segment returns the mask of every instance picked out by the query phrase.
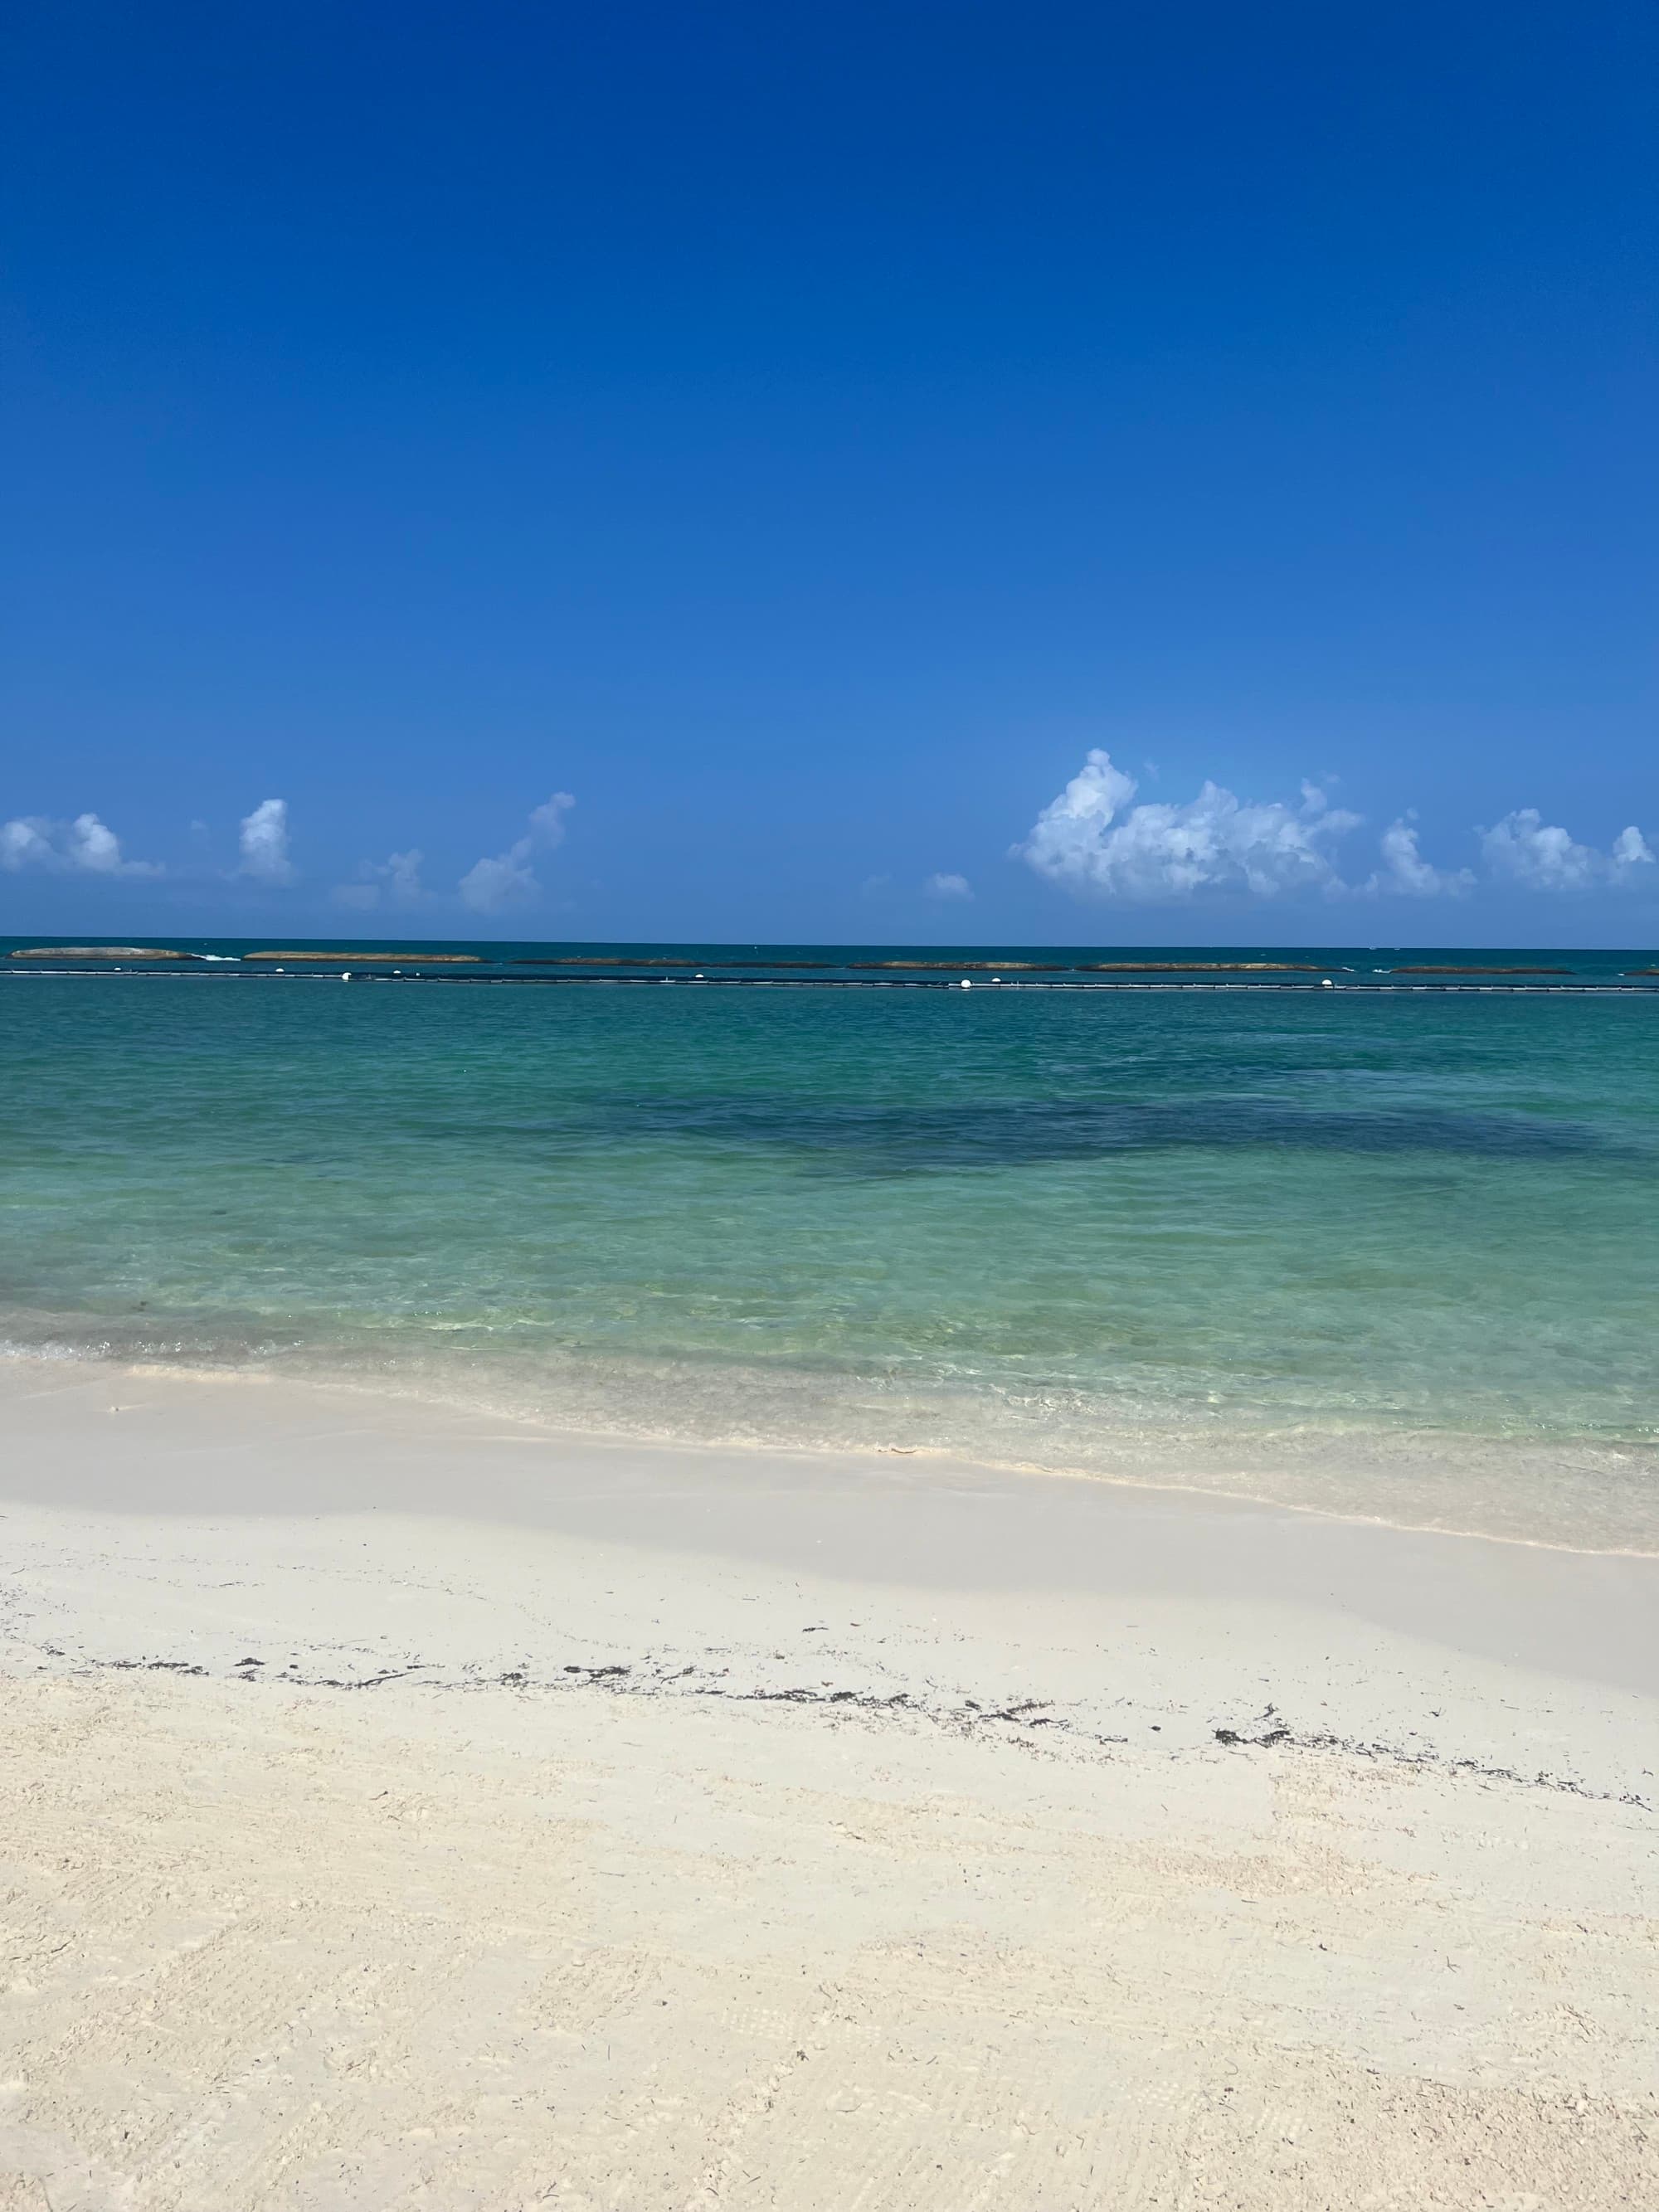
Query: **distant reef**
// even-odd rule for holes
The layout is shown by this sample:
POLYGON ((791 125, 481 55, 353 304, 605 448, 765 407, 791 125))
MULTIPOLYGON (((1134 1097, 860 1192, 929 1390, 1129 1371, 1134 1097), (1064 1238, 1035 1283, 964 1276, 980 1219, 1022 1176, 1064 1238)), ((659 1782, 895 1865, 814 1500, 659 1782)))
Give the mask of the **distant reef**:
POLYGON ((482 956, 471 953, 414 951, 364 951, 357 949, 333 951, 307 948, 297 950, 261 950, 245 954, 245 962, 355 963, 360 964, 398 963, 410 965, 477 963, 482 956))
POLYGON ((848 963, 850 970, 948 971, 957 972, 965 969, 975 971, 1049 973, 1067 972, 1063 963, 1046 963, 1007 960, 943 960, 890 958, 878 961, 855 962, 848 963))
POLYGON ((1261 961, 1220 962, 1116 961, 1102 963, 1080 963, 1077 972, 1100 973, 1177 973, 1206 974, 1244 973, 1326 973, 1326 963, 1297 963, 1261 961))
POLYGON ((16 960, 83 959, 88 960, 151 960, 183 961, 191 957, 175 949, 105 945, 91 946, 20 947, 9 956, 16 960))

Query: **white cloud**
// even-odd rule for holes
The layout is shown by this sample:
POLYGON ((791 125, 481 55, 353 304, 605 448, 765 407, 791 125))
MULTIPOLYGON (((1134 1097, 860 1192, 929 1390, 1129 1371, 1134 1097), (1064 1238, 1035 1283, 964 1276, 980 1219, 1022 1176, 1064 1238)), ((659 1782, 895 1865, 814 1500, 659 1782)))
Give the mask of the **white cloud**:
POLYGON ((1495 878, 1534 890, 1568 892, 1629 884, 1637 869, 1653 865, 1655 857, 1641 831, 1632 825, 1620 832, 1608 853, 1576 842, 1563 827, 1545 824, 1538 809, 1526 808, 1511 811, 1494 826, 1481 832, 1481 849, 1489 873, 1495 878))
POLYGON ((458 887, 463 902, 479 913, 494 913, 511 906, 531 902, 539 896, 541 884, 530 863, 538 851, 550 851, 562 842, 565 833, 564 813, 576 803, 571 793, 557 792, 529 815, 529 830, 499 856, 481 858, 459 880, 458 887))
POLYGON ((240 824, 240 873, 274 887, 294 883, 296 873, 289 854, 288 805, 283 799, 269 799, 260 803, 240 824))
MULTIPOLYGON (((1312 888, 1331 896, 1437 897, 1467 896, 1480 880, 1471 868, 1443 869, 1422 857, 1413 809, 1395 821, 1380 839, 1381 866, 1362 882, 1344 882, 1333 848, 1358 823, 1357 815, 1333 807, 1320 785, 1304 782, 1299 808, 1281 802, 1247 803, 1211 781, 1185 804, 1133 804, 1138 784, 1097 749, 1013 853, 1041 875, 1077 893, 1125 901, 1170 901, 1228 889, 1267 897, 1312 888)), ((1538 809, 1515 810, 1480 836, 1483 880, 1537 892, 1569 892, 1625 887, 1642 881, 1656 858, 1642 830, 1632 824, 1604 850, 1576 842, 1563 827, 1546 825, 1538 809)))
POLYGON ((1418 848, 1419 833, 1406 818, 1395 821, 1379 840, 1383 865, 1358 889, 1362 895, 1425 897, 1464 896, 1474 887, 1474 877, 1470 870, 1444 871, 1423 860, 1418 848))
POLYGON ((539 880, 526 863, 529 853, 528 841, 521 840, 501 856, 481 858, 459 880, 458 887, 463 902, 478 913, 493 913, 512 905, 530 903, 539 891, 539 880))
POLYGON ((118 838, 94 813, 86 812, 66 823, 38 817, 16 818, 0 824, 0 866, 10 871, 33 866, 55 871, 129 878, 153 878, 165 873, 161 864, 124 859, 118 838))
POLYGON ((0 826, 0 864, 13 871, 32 865, 52 867, 65 865, 49 836, 54 826, 39 817, 11 819, 0 826))
POLYGON ((925 896, 938 901, 970 901, 974 895, 968 879, 957 873, 938 872, 929 876, 923 883, 922 890, 925 896))
POLYGON ((563 792, 555 792, 547 802, 532 811, 529 817, 532 838, 544 848, 550 849, 562 842, 566 834, 564 813, 576 804, 573 795, 563 792))
POLYGON ((1188 803, 1131 805, 1138 785, 1098 749, 1090 751, 1085 767, 1038 818, 1027 839, 1013 848, 1036 872, 1075 892, 1112 899, 1149 901, 1179 900, 1205 890, 1243 890, 1265 897, 1310 887, 1334 892, 1345 887, 1327 848, 1358 824, 1358 816, 1330 807, 1322 790, 1306 785, 1299 810, 1279 802, 1249 803, 1210 781, 1188 803))
POLYGON ((418 904, 426 896, 419 872, 425 855, 417 848, 392 854, 383 862, 364 861, 358 866, 358 881, 337 886, 332 896, 341 904, 365 910, 373 909, 383 902, 395 907, 418 904))

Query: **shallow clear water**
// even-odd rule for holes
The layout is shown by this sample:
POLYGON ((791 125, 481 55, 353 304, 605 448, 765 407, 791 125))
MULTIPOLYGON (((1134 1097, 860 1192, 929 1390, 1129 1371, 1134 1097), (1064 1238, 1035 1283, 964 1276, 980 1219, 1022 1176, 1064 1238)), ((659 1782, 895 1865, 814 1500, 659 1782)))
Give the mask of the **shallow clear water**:
POLYGON ((1595 1542, 1659 1543, 1659 1003, 1621 999, 1174 994, 353 988, 323 981, 33 976, 9 981, 0 1005, 0 1332, 17 1346, 332 1372, 589 1426, 668 1436, 954 1449, 1063 1469, 1129 1472, 1406 1517, 1595 1542))

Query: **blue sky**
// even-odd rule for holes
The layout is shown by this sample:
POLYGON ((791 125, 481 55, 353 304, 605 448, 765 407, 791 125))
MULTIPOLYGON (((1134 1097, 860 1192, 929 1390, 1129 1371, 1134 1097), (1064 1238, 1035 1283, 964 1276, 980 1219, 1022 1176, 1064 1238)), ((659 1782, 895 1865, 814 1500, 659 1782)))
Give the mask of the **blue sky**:
POLYGON ((633 938, 1646 943, 1658 935, 1659 750, 1655 746, 1654 18, 1634 6, 196 6, 31 8, 9 38, 3 666, 0 671, 0 927, 633 938))

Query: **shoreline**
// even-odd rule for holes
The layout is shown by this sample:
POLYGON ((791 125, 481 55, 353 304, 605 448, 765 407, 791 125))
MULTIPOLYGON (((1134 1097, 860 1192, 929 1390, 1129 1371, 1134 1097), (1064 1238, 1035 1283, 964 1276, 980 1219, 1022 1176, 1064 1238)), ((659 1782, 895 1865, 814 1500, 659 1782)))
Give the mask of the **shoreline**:
MULTIPOLYGON (((334 1394, 394 1419, 397 1408, 427 1407, 436 1419, 493 1422, 526 1443, 568 1449, 607 1449, 830 1464, 906 1459, 1035 1483, 1077 1483, 1271 1510, 1355 1527, 1499 1544, 1580 1556, 1659 1560, 1659 1451, 1650 1439, 1595 1436, 1518 1437, 1431 1428, 1330 1427, 1284 1421, 1220 1440, 1189 1429, 1136 1434, 1115 1462, 1091 1466, 1003 1451, 964 1452, 951 1443, 882 1442, 719 1432, 670 1434, 617 1422, 554 1420, 540 1411, 443 1388, 441 1377, 386 1369, 371 1377, 301 1359, 289 1369, 241 1359, 222 1364, 54 1345, 48 1349, 0 1339, 0 1408, 59 1377, 80 1379, 94 1389, 118 1376, 154 1386, 334 1394), (1344 1503, 1338 1488, 1314 1497, 1267 1485, 1290 1463, 1314 1464, 1349 1454, 1344 1482, 1416 1480, 1423 1491, 1473 1489, 1470 1478, 1494 1458, 1523 1484, 1542 1467, 1571 1469, 1565 1486, 1581 1486, 1574 1516, 1586 1516, 1592 1480, 1616 1467, 1635 1494, 1631 1503, 1597 1497, 1596 1512, 1611 1528, 1600 1541, 1571 1542, 1559 1534, 1431 1517, 1425 1496, 1418 1512, 1387 1513, 1344 1503), (1653 1479, 1652 1499, 1636 1487, 1644 1472, 1653 1479), (1633 1540, 1610 1540, 1614 1528, 1633 1540), (1157 1454, 1182 1465, 1157 1465, 1157 1454)), ((1503 1496, 1492 1499, 1488 1519, 1516 1508, 1503 1496)), ((975 1410, 962 1400, 957 1415, 975 1410)))
MULTIPOLYGON (((950 1601, 990 1656, 1015 1638, 1066 1675, 1076 1651, 1058 1632, 1115 1644, 1122 1607, 1170 1611, 1189 1645, 1214 1644, 1213 1622, 1231 1615, 1228 1638, 1394 1652, 1403 1680, 1431 1650, 1474 1669, 1525 1668, 1565 1682, 1659 1700, 1659 1557, 1527 1545, 1136 1483, 1024 1474, 939 1455, 747 1450, 569 1435, 368 1391, 239 1376, 211 1380, 86 1363, 0 1364, 0 1418, 9 1443, 0 1492, 9 1539, 62 1531, 72 1547, 143 1544, 159 1559, 188 1541, 231 1555, 244 1572, 274 1545, 312 1561, 353 1543, 420 1560, 437 1550, 487 1610, 491 1580, 518 1590, 532 1571, 567 1579, 574 1557, 614 1558, 650 1583, 684 1570, 711 1587, 740 1582, 748 1603, 787 1583, 860 1589, 864 1604, 950 1601)), ((110 1662, 141 1656, 111 1639, 165 1632, 168 1613, 146 1614, 138 1591, 99 1617, 88 1651, 110 1662)), ((1389 1712, 1355 1669, 1350 1734, 1386 1735, 1389 1712)), ((1240 1718, 1214 1680, 1216 1650, 1184 1682, 1183 1695, 1216 1701, 1215 1725, 1240 1718)), ((275 1632, 252 1617, 212 1636, 195 1626, 186 1635, 211 1650, 275 1632)), ((434 1648, 439 1672, 483 1661, 455 1626, 434 1648)), ((143 1657, 192 1658, 183 1645, 143 1657)))
POLYGON ((564 1438, 362 1393, 9 1361, 0 1370, 0 1662, 11 1981, 1 2001, 0 2205, 92 2212, 525 2212, 546 2203, 653 2212, 921 2212, 1178 2203, 1189 2212, 1323 2212, 1334 2202, 1595 2211, 1659 2191, 1652 2041, 1659 2014, 1659 1562, 1421 1534, 1180 1493, 998 1474, 961 1461, 727 1451, 564 1438))

